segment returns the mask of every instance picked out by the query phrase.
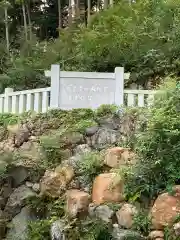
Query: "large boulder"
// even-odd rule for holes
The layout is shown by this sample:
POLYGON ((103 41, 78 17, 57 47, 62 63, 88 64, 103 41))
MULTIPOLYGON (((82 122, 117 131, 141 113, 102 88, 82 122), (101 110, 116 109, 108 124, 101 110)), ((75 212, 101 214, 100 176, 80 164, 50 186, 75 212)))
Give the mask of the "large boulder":
POLYGON ((70 166, 63 166, 65 167, 58 166, 55 171, 51 171, 47 170, 42 178, 40 182, 40 190, 42 195, 46 195, 52 197, 58 197, 65 191, 67 186, 70 182, 74 176, 74 171, 72 167, 70 166))
POLYGON ((99 119, 97 119, 98 124, 102 127, 114 130, 118 130, 120 127, 120 117, 118 115, 114 115, 110 117, 105 116, 107 117, 102 117, 99 119))
POLYGON ((91 126, 93 127, 89 127, 85 129, 85 134, 87 137, 91 137, 98 131, 99 127, 100 126, 91 126))
POLYGON ((17 187, 25 182, 25 181, 29 176, 29 172, 28 168, 27 168, 24 166, 19 166, 13 165, 8 169, 7 174, 12 177, 13 181, 13 187, 17 187))
POLYGON ((131 204, 125 203, 116 213, 117 219, 119 226, 123 227, 128 229, 132 227, 133 223, 133 218, 138 212, 136 208, 136 207, 131 204))
POLYGON ((88 208, 90 201, 90 195, 87 193, 86 192, 75 189, 71 189, 73 190, 68 190, 66 194, 67 198, 67 212, 70 217, 83 216, 87 214, 88 212, 88 208))
POLYGON ((169 193, 164 193, 158 196, 151 210, 152 224, 154 228, 155 229, 160 230, 168 226, 172 226, 174 220, 178 215, 180 211, 180 186, 175 186, 173 190, 174 190, 174 194, 173 195, 167 194, 169 193))
POLYGON ((27 207, 23 207, 25 208, 22 208, 21 212, 15 216, 9 224, 9 228, 7 232, 6 239, 7 240, 25 240, 27 237, 28 231, 28 227, 29 221, 31 221, 35 219, 34 215, 33 217, 30 211, 27 207))
POLYGON ((123 181, 114 173, 103 173, 96 177, 93 184, 92 197, 93 204, 94 203, 98 205, 107 202, 122 202, 124 199, 123 193, 124 187, 123 181))
POLYGON ((117 131, 112 129, 106 128, 100 128, 92 137, 88 138, 88 144, 92 147, 96 149, 104 149, 106 146, 115 144, 115 143, 119 142, 120 138, 120 132, 117 131))
POLYGON ((25 206, 26 202, 27 199, 36 195, 33 191, 26 186, 24 185, 22 185, 14 190, 12 194, 10 196, 8 200, 4 211, 9 220, 10 219, 11 219, 19 213, 20 213, 21 209, 25 206))
POLYGON ((112 168, 117 168, 121 167, 125 165, 130 165, 134 163, 135 163, 135 154, 132 152, 131 152, 129 148, 118 147, 114 147, 106 150, 104 162, 106 165, 112 168))

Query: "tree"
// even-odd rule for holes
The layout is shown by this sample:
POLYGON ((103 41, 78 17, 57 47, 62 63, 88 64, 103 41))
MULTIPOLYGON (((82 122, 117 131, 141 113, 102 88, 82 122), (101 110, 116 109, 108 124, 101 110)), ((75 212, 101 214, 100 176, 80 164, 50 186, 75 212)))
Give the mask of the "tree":
POLYGON ((8 54, 10 50, 9 32, 8 21, 8 8, 10 7, 10 3, 7 1, 3 1, 0 6, 4 9, 4 17, 5 27, 6 43, 6 47, 8 54))
POLYGON ((24 21, 24 30, 26 42, 28 39, 28 31, 26 17, 25 1, 26 0, 21 0, 22 8, 23 17, 24 21))
POLYGON ((88 14, 87 19, 88 17, 87 21, 89 23, 90 22, 91 14, 91 0, 87 0, 88 2, 88 12, 87 16, 88 14))
POLYGON ((104 0, 104 9, 107 9, 109 4, 108 0, 104 0))
POLYGON ((29 32, 29 36, 31 41, 32 39, 32 25, 31 20, 30 9, 29 4, 30 6, 29 2, 30 0, 26 2, 26 7, 28 20, 29 32))
POLYGON ((59 30, 58 28, 59 32, 59 37, 61 32, 62 26, 62 19, 61 6, 61 0, 58 0, 58 14, 59 26, 59 30))

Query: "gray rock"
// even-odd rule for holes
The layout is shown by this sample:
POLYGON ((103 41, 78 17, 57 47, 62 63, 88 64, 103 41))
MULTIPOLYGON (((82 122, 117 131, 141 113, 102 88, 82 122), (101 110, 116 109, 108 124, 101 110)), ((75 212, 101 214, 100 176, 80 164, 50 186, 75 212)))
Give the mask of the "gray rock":
POLYGON ((130 230, 120 229, 118 226, 118 224, 114 224, 113 233, 112 232, 113 238, 115 240, 144 240, 146 239, 137 232, 130 230))
POLYGON ((92 150, 91 149, 88 144, 82 144, 80 145, 79 145, 74 149, 75 153, 75 155, 82 155, 86 153, 88 153, 92 150))
POLYGON ((97 126, 93 126, 88 128, 85 130, 85 135, 89 137, 93 136, 98 130, 100 128, 97 126))
POLYGON ((109 129, 118 130, 120 126, 120 118, 118 116, 114 116, 112 117, 99 119, 98 122, 101 127, 107 128, 109 129))
POLYGON ((20 147, 24 142, 28 141, 28 139, 30 135, 30 133, 27 127, 24 125, 23 127, 22 125, 16 133, 15 136, 15 145, 16 147, 20 147))
POLYGON ((9 197, 13 191, 13 178, 9 176, 6 176, 8 177, 3 177, 5 178, 1 179, 0 184, 0 209, 3 209, 4 208, 7 201, 9 197))
POLYGON ((91 146, 94 148, 101 149, 106 146, 108 145, 112 145, 118 142, 119 142, 120 136, 120 132, 119 132, 115 130, 104 128, 100 128, 102 129, 99 129, 97 133, 93 136, 92 135, 91 142, 91 146))
POLYGON ((92 188, 92 183, 89 182, 87 178, 87 176, 83 175, 81 175, 77 177, 80 187, 80 189, 85 191, 86 192, 90 193, 90 192, 92 188))
POLYGON ((33 191, 26 186, 24 185, 23 185, 14 190, 14 191, 10 196, 6 205, 5 210, 4 210, 7 216, 11 219, 18 214, 21 210, 21 208, 25 206, 27 198, 31 197, 36 195, 33 191))
POLYGON ((114 214, 113 210, 112 210, 106 205, 95 206, 92 204, 89 205, 88 213, 89 211, 89 216, 93 218, 98 218, 108 223, 111 222, 112 222, 112 218, 114 214))
POLYGON ((62 162, 64 163, 61 164, 71 166, 75 169, 76 169, 79 161, 80 161, 81 157, 80 155, 76 155, 71 157, 67 160, 62 162))
POLYGON ((28 169, 23 166, 12 166, 11 169, 8 170, 8 174, 13 178, 13 187, 18 187, 20 185, 28 178, 29 174, 29 173, 28 169))
POLYGON ((26 207, 22 208, 21 212, 15 216, 12 220, 9 225, 9 230, 7 231, 6 240, 25 240, 27 237, 28 225, 29 221, 31 221, 35 219, 31 214, 30 210, 26 207))
POLYGON ((65 240, 65 236, 64 232, 65 224, 63 221, 59 220, 58 220, 54 222, 53 222, 51 226, 50 234, 51 236, 51 240, 65 240))

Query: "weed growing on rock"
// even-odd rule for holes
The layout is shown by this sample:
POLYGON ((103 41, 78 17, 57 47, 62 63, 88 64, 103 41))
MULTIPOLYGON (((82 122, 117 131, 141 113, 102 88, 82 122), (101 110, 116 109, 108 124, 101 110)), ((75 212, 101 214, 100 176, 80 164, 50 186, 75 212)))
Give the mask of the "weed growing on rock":
POLYGON ((102 105, 98 108, 97 109, 95 113, 97 118, 111 115, 115 114, 117 112, 118 108, 116 105, 112 105, 108 104, 106 105, 102 105))
POLYGON ((45 218, 55 218, 53 217, 59 218, 63 217, 65 214, 65 201, 64 197, 53 199, 49 197, 44 196, 40 197, 39 196, 35 196, 28 199, 27 202, 28 205, 38 218, 42 219, 45 218))
POLYGON ((93 120, 85 119, 85 120, 83 119, 81 120, 73 126, 73 130, 81 133, 84 134, 87 127, 88 128, 93 126, 97 126, 97 123, 93 120))
POLYGON ((46 239, 47 240, 51 240, 50 233, 50 227, 53 221, 52 219, 51 221, 46 219, 47 220, 41 220, 30 222, 28 232, 28 236, 27 240, 42 240, 46 239))
POLYGON ((102 155, 98 152, 91 152, 83 155, 78 163, 78 170, 81 175, 83 175, 87 182, 91 183, 98 174, 102 173, 103 169, 103 155, 102 155))
POLYGON ((0 114, 0 125, 3 126, 12 125, 17 123, 19 119, 20 118, 16 115, 10 114, 6 113, 8 114, 0 114))
POLYGON ((81 235, 80 240, 110 240, 112 239, 111 230, 108 225, 108 224, 99 220, 98 220, 92 219, 94 220, 86 221, 83 223, 81 223, 80 230, 81 235))
POLYGON ((144 234, 145 235, 147 236, 149 234, 151 223, 151 219, 149 218, 148 213, 147 211, 142 210, 136 214, 133 219, 133 224, 132 229, 144 234))
POLYGON ((112 210, 115 212, 117 211, 121 208, 122 204, 114 203, 107 203, 106 205, 112 210))

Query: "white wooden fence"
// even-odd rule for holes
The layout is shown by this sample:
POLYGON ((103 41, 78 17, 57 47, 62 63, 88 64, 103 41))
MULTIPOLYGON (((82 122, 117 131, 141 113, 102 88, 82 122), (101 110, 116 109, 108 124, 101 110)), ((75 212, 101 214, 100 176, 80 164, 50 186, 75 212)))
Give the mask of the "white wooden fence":
POLYGON ((46 88, 34 89, 30 90, 18 91, 14 92, 12 88, 6 88, 5 93, 0 95, 0 113, 14 113, 19 114, 28 111, 42 112, 46 112, 50 109, 57 108, 61 108, 60 100, 65 102, 62 108, 67 109, 73 108, 73 106, 77 107, 82 107, 86 104, 90 107, 94 108, 100 104, 114 103, 118 105, 130 106, 143 107, 151 105, 154 97, 155 91, 143 90, 136 90, 124 89, 124 78, 128 78, 128 74, 124 74, 124 68, 119 68, 114 71, 116 72, 111 74, 107 73, 88 73, 66 72, 60 72, 59 65, 53 65, 50 71, 46 72, 46 76, 51 76, 51 87, 46 88), (66 88, 66 82, 67 86, 71 86, 70 90, 67 88, 65 92, 62 88, 66 88), (66 105, 66 101, 69 101, 70 104, 75 103, 75 105, 66 105), (114 93, 112 85, 115 83, 114 88, 114 93), (76 85, 73 85, 76 80, 76 85), (109 96, 106 100, 106 95, 109 96), (61 85, 62 81, 64 85, 61 85), (93 88, 93 94, 91 91, 93 88), (102 85, 102 80, 104 81, 102 85), (86 82, 84 86, 84 82, 86 82))
POLYGON ((28 111, 45 112, 49 109, 50 103, 50 93, 51 89, 50 87, 48 88, 33 89, 31 90, 19 91, 13 92, 13 88, 7 88, 5 89, 5 93, 0 95, 0 113, 22 113, 28 111))

